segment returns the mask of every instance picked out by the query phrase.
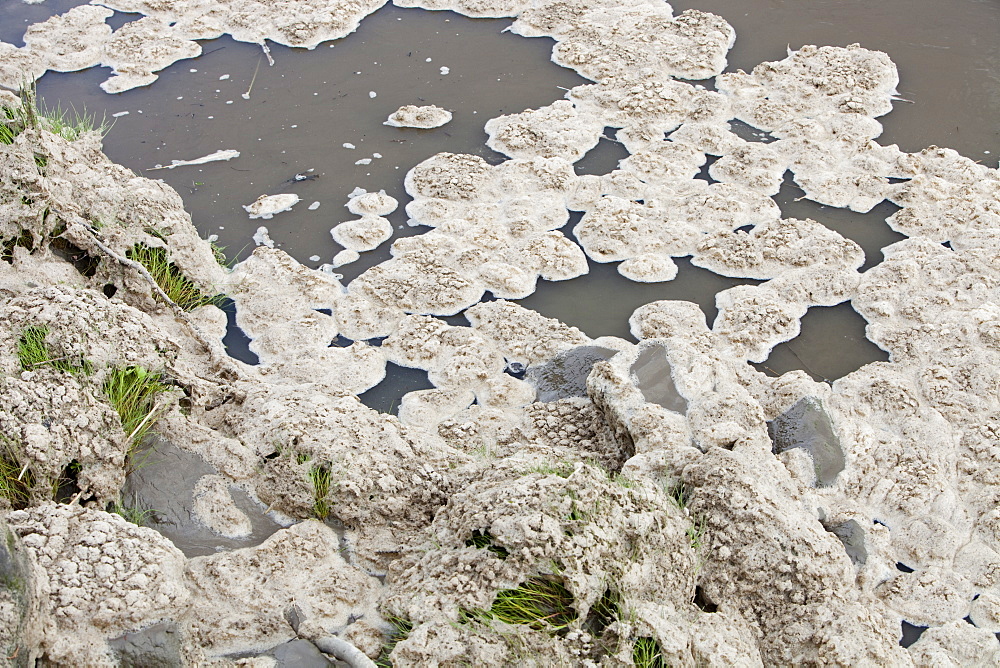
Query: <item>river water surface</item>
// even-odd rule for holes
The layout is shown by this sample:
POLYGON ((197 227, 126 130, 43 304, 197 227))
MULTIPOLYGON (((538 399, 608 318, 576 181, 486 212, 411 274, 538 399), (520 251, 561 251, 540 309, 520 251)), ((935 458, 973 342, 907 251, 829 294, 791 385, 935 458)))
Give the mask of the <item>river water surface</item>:
MULTIPOLYGON (((352 217, 343 206, 354 187, 385 191, 400 200, 400 208, 391 216, 397 237, 427 230, 406 225, 403 176, 414 165, 439 151, 477 154, 494 163, 504 158, 485 147, 484 122, 494 116, 547 105, 586 80, 550 62, 551 39, 528 39, 502 32, 509 19, 470 19, 456 14, 386 6, 364 20, 356 33, 311 51, 272 46, 275 65, 269 67, 258 47, 225 38, 203 42, 203 56, 167 67, 154 85, 112 96, 97 87, 109 72, 105 67, 69 74, 49 73, 38 82, 39 94, 49 106, 75 106, 115 121, 104 143, 109 158, 141 174, 165 180, 179 192, 203 236, 216 235, 231 257, 243 258, 253 250, 252 235, 263 221, 276 245, 311 267, 327 263, 341 249, 328 234, 331 227, 352 217), (454 121, 435 130, 397 129, 381 124, 401 104, 436 104, 454 112, 454 121), (263 194, 294 192, 304 201, 270 221, 249 220, 242 207, 263 194), (220 149, 238 149, 242 157, 229 162, 151 171, 155 165, 196 158, 220 149), (293 182, 295 173, 319 178, 293 182)), ((915 152, 932 144, 949 147, 991 166, 996 166, 1000 135, 994 112, 1000 105, 1000 3, 993 0, 891 0, 749 1, 701 0, 672 3, 676 13, 690 7, 721 14, 737 31, 727 70, 748 69, 765 60, 778 60, 804 44, 862 46, 887 52, 900 69, 900 100, 882 121, 885 131, 879 142, 915 152)), ((583 329, 589 336, 614 335, 629 338, 627 319, 634 308, 657 299, 687 299, 701 304, 710 325, 715 316, 714 293, 747 281, 719 276, 679 259, 679 276, 669 283, 639 284, 620 277, 613 266, 591 263, 590 274, 562 283, 539 281, 537 292, 520 303, 583 329)), ((886 355, 864 338, 864 322, 848 304, 808 311, 799 338, 777 347, 761 368, 777 373, 801 367, 820 379, 832 380, 886 355)), ((788 180, 776 198, 786 217, 813 218, 863 245, 869 267, 881 260, 880 248, 903 238, 883 222, 896 208, 887 202, 864 215, 798 200, 802 192, 788 180)), ((24 26, 81 3, 59 0, 29 6, 17 0, 0 0, 0 38, 20 45, 24 26)), ((618 145, 604 140, 576 166, 579 173, 606 173, 625 155, 618 145)), ((339 270, 347 282, 366 268, 389 258, 387 244, 339 270)), ((380 391, 395 396, 422 383, 400 371, 380 391)), ((139 16, 118 13, 108 21, 116 26, 139 16)))

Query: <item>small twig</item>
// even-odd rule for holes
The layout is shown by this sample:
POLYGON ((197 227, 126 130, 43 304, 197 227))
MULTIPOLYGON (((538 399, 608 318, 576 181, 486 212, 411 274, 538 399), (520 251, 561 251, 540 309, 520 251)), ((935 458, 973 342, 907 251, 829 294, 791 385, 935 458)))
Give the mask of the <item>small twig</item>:
POLYGON ((28 469, 28 464, 25 464, 16 480, 20 482, 28 469))
POLYGON ((64 361, 70 358, 67 356, 63 356, 61 357, 53 358, 32 364, 32 367, 35 367, 47 364, 50 364, 54 362, 64 361))
POLYGON ((792 348, 789 344, 787 349, 801 364, 805 371, 821 381, 826 383, 832 386, 832 381, 820 374, 812 370, 792 348))
POLYGON ((163 291, 149 272, 143 265, 116 252, 101 241, 83 218, 74 212, 63 210, 52 205, 52 213, 68 224, 64 234, 78 245, 84 247, 89 246, 96 249, 119 264, 137 273, 147 284, 149 288, 173 313, 175 318, 184 325, 217 366, 238 379, 246 379, 246 374, 224 351, 219 343, 213 342, 191 318, 163 291))
POLYGON ((262 56, 258 58, 256 67, 249 86, 246 92, 242 95, 243 99, 250 99, 250 94, 255 81, 257 75, 259 71, 260 61, 261 63, 262 56))
POLYGON ((159 400, 157 400, 153 407, 145 417, 135 428, 127 438, 127 442, 131 442, 135 436, 154 416, 159 417, 158 413, 162 410, 166 408, 166 406, 160 406, 159 400))
MULTIPOLYGON (((149 287, 174 313, 175 317, 187 326, 196 339, 211 356, 216 357, 216 348, 201 330, 173 300, 163 291, 149 272, 142 264, 116 253, 99 239, 80 217, 67 212, 53 208, 53 212, 68 223, 66 233, 73 227, 79 227, 86 242, 80 238, 81 243, 89 243, 119 264, 136 272, 145 280, 149 287)), ((235 366, 230 368, 235 371, 235 366)))

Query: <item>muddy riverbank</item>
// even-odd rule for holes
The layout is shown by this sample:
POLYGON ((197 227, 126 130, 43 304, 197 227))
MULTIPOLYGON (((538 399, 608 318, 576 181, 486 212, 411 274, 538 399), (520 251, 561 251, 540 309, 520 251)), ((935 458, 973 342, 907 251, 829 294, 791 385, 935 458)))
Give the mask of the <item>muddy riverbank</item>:
MULTIPOLYGON (((129 1, 108 6, 144 13, 167 33, 124 26, 128 49, 97 7, 6 50, 4 67, 90 61, 117 64, 112 89, 155 75, 122 63, 203 53, 159 71, 156 83, 110 97, 122 126, 155 118, 156 135, 137 142, 46 119, 30 99, 7 95, 1 132, 0 413, 4 545, 0 554, 3 648, 14 665, 129 663, 283 666, 296 638, 365 665, 344 647, 396 665, 769 665, 773 664, 992 665, 1000 654, 1000 553, 996 548, 998 366, 998 177, 995 159, 912 142, 904 73, 877 44, 819 38, 773 53, 750 33, 754 21, 647 3, 427 4, 489 19, 455 29, 456 38, 482 30, 478 57, 495 65, 497 77, 467 70, 442 16, 416 9, 330 3, 326 15, 293 3, 246 23, 241 2, 222 16, 207 3, 179 9, 129 1), (382 125, 399 106, 420 103, 448 108, 454 119, 427 131, 382 125), (396 374, 416 383, 381 412, 362 403, 396 374), (263 195, 292 194, 272 219, 250 219, 246 207, 263 195), (220 305, 234 312, 255 364, 226 353, 233 329, 220 305), (224 161, 148 171, 227 148, 240 153, 224 161), (236 247, 256 234, 259 243, 225 262, 205 237, 236 247), (324 54, 347 52, 348 68, 322 72, 324 54), (396 24, 413 25, 410 41, 390 39, 396 24), (928 630, 903 648, 903 627, 928 630), (504 95, 520 85, 515 109, 504 95)), ((108 74, 90 70, 40 81, 85 98, 108 74)))

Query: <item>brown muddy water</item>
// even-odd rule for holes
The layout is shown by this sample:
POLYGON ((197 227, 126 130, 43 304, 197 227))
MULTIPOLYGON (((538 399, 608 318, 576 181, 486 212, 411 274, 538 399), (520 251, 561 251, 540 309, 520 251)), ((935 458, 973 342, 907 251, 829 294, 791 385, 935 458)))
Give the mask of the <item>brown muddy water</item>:
MULTIPOLYGON (((402 178, 412 166, 439 151, 474 153, 496 163, 504 158, 486 147, 482 125, 493 116, 549 104, 584 79, 549 62, 551 39, 525 39, 502 31, 509 19, 469 19, 452 13, 405 9, 388 5, 363 21, 357 33, 311 51, 272 47, 276 65, 269 67, 259 48, 226 38, 203 42, 203 56, 171 65, 152 86, 111 96, 97 88, 109 71, 103 68, 71 74, 48 73, 37 86, 46 104, 81 107, 115 122, 104 144, 109 157, 141 174, 165 180, 179 192, 203 236, 216 235, 232 257, 244 257, 253 249, 252 234, 263 223, 278 246, 313 268, 326 263, 340 250, 328 230, 351 216, 343 206, 354 187, 385 191, 400 200, 400 208, 391 216, 397 237, 427 230, 407 226, 402 178), (436 104, 455 112, 452 123, 434 130, 396 129, 381 124, 401 104, 436 104), (268 221, 250 220, 241 207, 263 194, 294 192, 303 199, 293 210, 268 221), (222 149, 236 149, 242 155, 233 161, 150 172, 155 165, 194 158, 222 149), (301 182, 290 181, 296 173, 319 177, 301 182)), ((879 140, 913 152, 937 143, 994 167, 1000 150, 1000 129, 994 114, 1000 106, 1000 3, 995 0, 887 0, 753 1, 699 0, 672 3, 676 13, 691 7, 720 14, 736 28, 737 41, 729 56, 729 70, 748 69, 765 60, 778 60, 804 44, 862 46, 887 52, 899 68, 901 101, 881 120, 886 130, 879 140)), ((640 305, 658 299, 687 299, 701 304, 710 325, 715 316, 714 293, 748 281, 721 277, 680 259, 678 279, 664 284, 638 284, 618 276, 614 265, 591 264, 590 274, 558 284, 539 280, 538 291, 521 304, 581 328, 590 336, 614 335, 631 339, 626 319, 640 305)), ((778 347, 761 367, 779 374, 798 367, 829 381, 886 355, 864 338, 864 322, 847 303, 836 307, 809 309, 798 338, 778 347)), ((896 208, 886 202, 864 215, 797 200, 802 192, 788 180, 776 198, 786 217, 811 217, 863 245, 868 268, 881 260, 881 248, 902 238, 883 222, 896 208)), ((73 0, 52 0, 36 5, 0 0, 0 38, 18 45, 25 26, 80 3, 73 0)), ((427 382, 422 373, 390 368, 388 379, 367 398, 379 406, 427 382)), ((625 154, 613 142, 605 141, 578 163, 577 172, 605 173, 625 154)), ((388 257, 388 244, 337 270, 346 281, 388 257)), ((139 16, 119 14, 108 20, 116 26, 139 16)))

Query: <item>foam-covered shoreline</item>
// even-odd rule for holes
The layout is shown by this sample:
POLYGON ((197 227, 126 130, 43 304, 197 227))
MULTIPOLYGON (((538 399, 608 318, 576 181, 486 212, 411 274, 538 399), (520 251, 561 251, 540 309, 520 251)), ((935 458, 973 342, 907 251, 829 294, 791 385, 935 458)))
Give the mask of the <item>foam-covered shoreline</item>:
MULTIPOLYGON (((408 172, 409 218, 433 230, 392 244, 392 258, 345 286, 328 273, 308 269, 280 250, 261 248, 229 272, 218 266, 169 186, 133 175, 104 158, 95 133, 72 140, 29 126, 0 148, 0 240, 13 240, 0 267, 5 324, 0 330, 0 428, 36 481, 56 478, 73 463, 80 493, 72 504, 45 502, 41 484, 26 509, 5 512, 8 551, 24 575, 21 589, 4 588, 8 654, 78 666, 121 659, 108 641, 165 622, 176 635, 179 662, 233 664, 222 655, 267 649, 295 636, 340 636, 377 657, 392 614, 414 625, 390 655, 395 665, 505 664, 528 658, 540 665, 630 665, 638 639, 654 639, 668 664, 992 665, 1000 660, 997 507, 1000 323, 997 270, 1000 187, 998 172, 937 146, 912 154, 876 142, 898 80, 887 54, 858 47, 806 47, 747 72, 720 74, 736 34, 720 17, 651 2, 578 2, 447 5, 470 16, 511 15, 518 35, 555 37, 553 60, 596 82, 570 90, 565 101, 488 121, 489 146, 512 158, 496 167, 468 155, 437 154, 408 172), (128 437, 100 389, 111 369, 125 365, 164 370, 173 383, 156 431, 218 471, 204 478, 201 521, 224 535, 242 525, 229 488, 237 486, 290 519, 308 518, 315 510, 314 466, 333 478, 322 499, 345 528, 342 537, 322 522, 300 521, 253 547, 187 559, 167 538, 103 511, 124 484, 128 437), (614 263, 632 281, 666 281, 677 273, 672 258, 686 256, 713 272, 765 281, 720 292, 713 324, 690 302, 655 302, 638 308, 629 323, 639 343, 587 335, 508 301, 533 293, 537 280, 567 280, 586 271, 586 259, 614 263), (891 362, 869 364, 827 386, 797 371, 771 378, 750 367, 796 334, 806 309, 850 301, 891 362), (859 246, 812 220, 783 219, 772 198, 786 169, 812 201, 864 212, 886 199, 902 207, 887 222, 909 238, 884 249, 885 261, 862 274, 859 246), (204 290, 230 296, 261 365, 245 366, 224 353, 225 316, 210 304, 188 313, 165 303, 127 253, 137 243, 166 250, 174 265, 204 290), (541 576, 571 593, 576 619, 563 634, 469 617, 468 610, 488 610, 498 594, 541 576), (534 385, 507 372, 514 367, 570 373, 573 350, 606 349, 586 380, 586 394, 536 404, 534 385), (405 395, 396 418, 367 409, 355 396, 383 380, 387 362, 426 370, 434 388, 405 395), (16 351, 24 329, 43 326, 60 357, 90 360, 93 376, 79 377, 54 368, 23 369, 16 351), (609 125, 631 155, 606 176, 576 176, 571 165, 593 147, 609 125), (775 425, 805 410, 827 436, 822 448, 782 447, 775 425), (96 262, 88 276, 54 252, 59 238, 96 262), (748 142, 730 131, 730 118, 767 132, 774 142, 748 142), (930 628, 907 650, 898 645, 901 621, 930 628), (570 211, 584 212, 573 243, 562 231, 570 211), (692 178, 711 155, 713 185, 692 178), (437 317, 464 313, 472 327, 451 326, 437 317), (715 92, 682 81, 716 76, 715 92), (285 614, 294 604, 306 622, 295 629, 285 614), (616 614, 598 612, 610 591, 616 614), (329 347, 339 334, 354 343, 329 347)), ((153 71, 190 51, 184 40, 220 34, 308 47, 351 31, 376 5, 328 2, 333 24, 293 2, 249 27, 210 3, 158 8, 139 1, 105 5, 146 14, 157 38, 132 35, 135 71, 118 64, 109 90, 152 82, 153 71), (178 41, 161 44, 169 21, 178 41)), ((2 84, 108 60, 113 40, 100 7, 82 7, 32 30, 24 48, 3 53, 2 84)), ((369 193, 351 207, 361 252, 372 247, 388 203, 369 193)))

